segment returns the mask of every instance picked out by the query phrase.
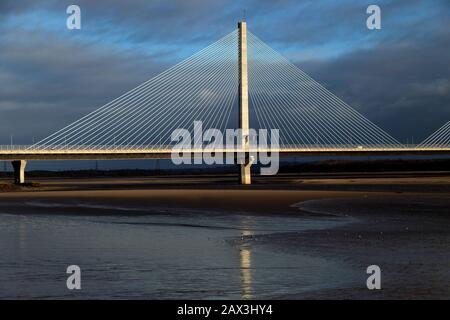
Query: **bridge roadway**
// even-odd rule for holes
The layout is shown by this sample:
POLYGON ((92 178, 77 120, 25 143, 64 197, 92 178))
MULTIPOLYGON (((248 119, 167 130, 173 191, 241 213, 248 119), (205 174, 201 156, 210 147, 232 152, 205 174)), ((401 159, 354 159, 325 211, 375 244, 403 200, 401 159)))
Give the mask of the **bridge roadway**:
MULTIPOLYGON (((3 148, 0 148, 0 161, 29 160, 43 161, 60 160, 115 160, 138 159, 171 159, 172 148, 115 148, 75 149, 71 148, 51 149, 36 149, 21 147, 3 148)), ((386 147, 382 148, 374 147, 314 147, 306 148, 284 147, 277 149, 250 149, 249 152, 279 152, 280 156, 369 156, 378 155, 382 156, 395 155, 450 155, 450 146, 441 148, 431 147, 418 147, 402 146, 400 147, 386 147)), ((239 149, 215 149, 214 153, 238 153, 239 149)), ((193 149, 183 152, 198 154, 204 152, 211 152, 211 150, 201 149, 193 149)))

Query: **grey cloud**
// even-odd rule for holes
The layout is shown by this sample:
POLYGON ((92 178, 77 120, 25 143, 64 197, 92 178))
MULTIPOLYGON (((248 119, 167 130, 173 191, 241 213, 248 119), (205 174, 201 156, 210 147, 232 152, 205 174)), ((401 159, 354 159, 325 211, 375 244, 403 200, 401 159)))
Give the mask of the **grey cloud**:
POLYGON ((419 42, 413 39, 398 45, 388 42, 371 49, 361 50, 337 59, 326 61, 312 61, 300 63, 301 67, 348 103, 395 137, 403 141, 410 140, 413 135, 417 141, 423 139, 450 119, 450 57, 447 53, 450 47, 450 32, 439 33, 419 42))
POLYGON ((437 79, 431 82, 422 84, 420 83, 415 83, 411 85, 411 91, 415 93, 420 96, 429 96, 433 97, 440 96, 445 97, 450 96, 450 79, 437 79))
POLYGON ((146 56, 139 55, 129 51, 116 51, 100 45, 82 45, 44 32, 34 33, 17 30, 12 38, 17 39, 0 48, 0 83, 0 144, 8 142, 10 134, 14 134, 17 142, 30 143, 31 135, 41 138, 113 99, 158 73, 167 66, 146 56))

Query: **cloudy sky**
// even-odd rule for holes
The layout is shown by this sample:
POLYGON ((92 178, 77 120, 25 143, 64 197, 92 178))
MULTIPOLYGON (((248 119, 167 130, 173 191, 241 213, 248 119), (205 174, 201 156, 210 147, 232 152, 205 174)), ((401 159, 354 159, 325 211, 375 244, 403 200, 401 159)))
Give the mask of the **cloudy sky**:
POLYGON ((92 1, 86 0, 56 1, 0 0, 0 144, 9 144, 11 134, 15 143, 30 143, 46 136, 125 92, 199 50, 235 29, 237 21, 245 15, 250 31, 280 52, 372 121, 402 142, 414 138, 417 143, 450 120, 450 0, 341 1, 321 0, 258 0, 240 1, 230 0, 92 1), (366 9, 371 3, 381 6, 382 30, 368 30, 366 26, 366 9), (68 30, 66 26, 66 7, 74 3, 81 7, 82 30, 68 30))

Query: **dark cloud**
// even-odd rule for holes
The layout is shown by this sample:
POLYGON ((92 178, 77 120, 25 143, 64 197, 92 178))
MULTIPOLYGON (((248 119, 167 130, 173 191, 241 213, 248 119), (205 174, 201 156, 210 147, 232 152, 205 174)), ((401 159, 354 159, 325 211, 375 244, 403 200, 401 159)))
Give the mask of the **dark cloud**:
POLYGON ((7 0, 3 0, 1 1, 0 2, 0 16, 4 16, 17 14, 22 13, 26 11, 28 11, 37 7, 41 4, 35 1, 25 1, 7 0))
POLYGON ((69 123, 118 96, 158 73, 167 67, 158 61, 129 51, 115 51, 107 47, 77 44, 44 32, 37 33, 16 31, 10 35, 13 40, 4 40, 4 45, 0 50, 0 61, 7 62, 0 66, 0 141, 6 143, 9 139, 9 135, 13 133, 16 142, 30 143, 33 137, 42 138, 64 125, 69 123))
POLYGON ((381 44, 375 48, 357 51, 339 58, 327 61, 310 61, 300 66, 331 90, 370 119, 378 124, 395 137, 403 141, 410 140, 414 136, 417 142, 423 139, 450 119, 450 57, 447 53, 450 47, 450 29, 445 28, 440 32, 420 40, 412 39, 397 44, 390 42, 381 44))

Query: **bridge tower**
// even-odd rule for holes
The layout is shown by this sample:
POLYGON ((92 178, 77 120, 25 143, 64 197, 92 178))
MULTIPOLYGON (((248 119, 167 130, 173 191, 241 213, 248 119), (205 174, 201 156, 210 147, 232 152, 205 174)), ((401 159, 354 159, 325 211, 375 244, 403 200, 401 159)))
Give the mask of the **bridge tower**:
POLYGON ((240 165, 240 180, 241 184, 246 185, 251 184, 251 160, 249 156, 249 122, 248 99, 248 71, 247 48, 247 26, 245 21, 238 22, 239 42, 238 48, 239 72, 239 124, 242 131, 241 140, 241 144, 244 154, 243 161, 240 165))

